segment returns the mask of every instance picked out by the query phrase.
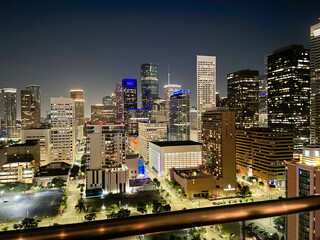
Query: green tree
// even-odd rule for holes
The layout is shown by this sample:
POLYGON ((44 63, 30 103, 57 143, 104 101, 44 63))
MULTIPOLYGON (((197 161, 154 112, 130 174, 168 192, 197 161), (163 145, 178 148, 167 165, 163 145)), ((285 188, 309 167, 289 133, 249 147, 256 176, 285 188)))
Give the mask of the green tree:
POLYGON ((119 208, 116 204, 112 204, 111 206, 111 210, 112 212, 116 212, 120 209, 119 208))
POLYGON ((157 213, 160 212, 161 208, 161 203, 159 201, 155 200, 153 200, 152 207, 152 211, 153 213, 157 213))
POLYGON ((170 204, 167 204, 163 206, 163 210, 166 211, 171 211, 171 207, 170 204))
POLYGON ((7 225, 3 225, 1 228, 2 231, 7 231, 9 227, 7 225))
POLYGON ((157 188, 159 188, 161 184, 159 180, 156 178, 154 178, 153 181, 157 188))
POLYGON ((86 203, 85 198, 84 200, 81 196, 78 200, 77 204, 75 206, 76 209, 80 211, 78 212, 84 212, 86 208, 86 203))
POLYGON ((97 216, 96 213, 89 213, 85 215, 84 218, 86 222, 93 221, 95 220, 97 216))
POLYGON ((66 183, 66 181, 62 179, 58 178, 54 178, 54 180, 53 178, 51 182, 52 186, 54 183, 54 187, 61 189, 63 187, 65 187, 66 183))
POLYGON ((143 214, 147 213, 147 208, 146 203, 140 202, 138 204, 137 211, 143 214))
POLYGON ((131 212, 129 209, 122 208, 118 211, 117 216, 117 218, 126 218, 130 216, 131 212))
POLYGON ((73 165, 73 166, 70 170, 70 177, 73 177, 74 178, 78 176, 80 168, 78 165, 73 165))
POLYGON ((281 216, 277 217, 273 219, 273 223, 276 225, 279 225, 283 227, 285 226, 285 217, 284 216, 281 216))
POLYGON ((31 229, 36 228, 38 227, 38 223, 42 220, 40 220, 35 217, 31 218, 24 218, 22 221, 15 224, 14 224, 13 228, 16 229, 31 229))

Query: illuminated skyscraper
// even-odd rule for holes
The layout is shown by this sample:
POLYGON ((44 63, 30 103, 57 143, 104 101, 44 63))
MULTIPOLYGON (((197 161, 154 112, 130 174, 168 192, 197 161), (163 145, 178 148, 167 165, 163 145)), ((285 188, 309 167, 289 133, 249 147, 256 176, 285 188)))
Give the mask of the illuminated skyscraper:
POLYGON ((320 144, 320 23, 313 25, 310 29, 310 76, 311 98, 311 107, 310 134, 310 139, 312 144, 320 144))
POLYGON ((259 113, 259 71, 253 70, 243 70, 228 74, 227 81, 228 79, 228 97, 229 103, 228 105, 231 110, 236 112, 236 128, 241 129, 254 127, 258 125, 259 113))
POLYGON ((228 190, 229 186, 234 189, 236 186, 236 139, 235 116, 235 112, 230 111, 226 108, 217 107, 217 108, 210 109, 203 113, 202 118, 202 133, 203 165, 205 171, 214 175, 217 180, 217 187, 228 190))
POLYGON ((9 138, 16 137, 15 134, 16 130, 17 108, 17 89, 11 88, 2 88, 4 89, 0 89, 0 114, 1 132, 1 136, 9 138))
POLYGON ((168 137, 168 141, 186 141, 190 140, 190 99, 189 90, 181 90, 173 93, 170 99, 169 108, 169 114, 168 137))
POLYGON ((146 63, 148 64, 142 64, 141 67, 141 94, 142 108, 149 108, 152 106, 148 106, 148 102, 150 102, 150 100, 156 99, 159 97, 158 78, 158 64, 150 63, 146 63))
POLYGON ((202 114, 204 113, 206 109, 210 109, 211 108, 216 107, 216 56, 205 56, 197 55, 197 103, 198 125, 198 141, 200 142, 202 141, 201 118, 202 114))
POLYGON ((115 98, 116 116, 116 122, 120 123, 124 121, 124 100, 123 93, 122 82, 118 82, 116 85, 116 90, 114 94, 115 98))
POLYGON ((129 109, 137 109, 137 80, 135 79, 123 79, 122 81, 122 85, 123 93, 124 109, 125 111, 129 109))
POLYGON ((28 129, 35 128, 37 127, 35 123, 35 110, 36 104, 31 93, 31 91, 27 90, 21 90, 20 96, 21 98, 21 128, 24 129, 28 129))
POLYGON ((309 51, 308 49, 304 49, 302 45, 290 45, 274 51, 272 55, 268 56, 268 72, 267 76, 268 80, 268 124, 271 129, 282 132, 292 132, 294 136, 295 153, 301 151, 304 144, 309 142, 310 114, 310 72, 309 51))
POLYGON ((51 152, 51 161, 64 162, 70 163, 73 162, 75 154, 75 117, 74 100, 71 98, 64 98, 51 98, 51 141, 52 145, 51 152))
POLYGON ((75 125, 76 131, 76 139, 77 139, 81 140, 82 134, 84 130, 85 125, 84 106, 85 100, 84 102, 83 95, 83 90, 79 89, 72 89, 74 90, 70 90, 70 94, 75 103, 75 119, 76 127, 75 125))
POLYGON ((32 96, 33 101, 35 106, 34 107, 34 125, 35 127, 39 127, 41 124, 41 94, 40 85, 28 85, 27 87, 26 85, 26 90, 30 91, 32 96))
POLYGON ((107 96, 103 97, 102 101, 103 105, 108 106, 113 106, 114 104, 113 105, 113 100, 111 96, 107 96))

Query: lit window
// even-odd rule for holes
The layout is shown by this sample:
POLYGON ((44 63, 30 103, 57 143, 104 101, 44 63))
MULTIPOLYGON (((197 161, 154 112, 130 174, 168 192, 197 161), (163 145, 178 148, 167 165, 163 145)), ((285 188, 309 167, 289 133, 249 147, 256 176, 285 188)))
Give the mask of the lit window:
POLYGON ((319 151, 315 151, 315 157, 319 157, 319 151))
POLYGON ((305 156, 309 157, 309 150, 305 150, 305 156))

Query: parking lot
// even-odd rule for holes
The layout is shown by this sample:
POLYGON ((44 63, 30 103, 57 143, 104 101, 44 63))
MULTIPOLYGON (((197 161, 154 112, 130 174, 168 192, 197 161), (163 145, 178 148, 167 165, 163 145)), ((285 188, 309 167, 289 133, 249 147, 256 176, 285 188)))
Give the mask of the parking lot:
POLYGON ((33 194, 25 193, 27 194, 19 193, 5 193, 0 195, 0 222, 11 221, 17 221, 22 219, 26 217, 32 217, 36 216, 40 217, 47 216, 51 217, 56 215, 62 198, 62 191, 58 190, 45 190, 33 194))

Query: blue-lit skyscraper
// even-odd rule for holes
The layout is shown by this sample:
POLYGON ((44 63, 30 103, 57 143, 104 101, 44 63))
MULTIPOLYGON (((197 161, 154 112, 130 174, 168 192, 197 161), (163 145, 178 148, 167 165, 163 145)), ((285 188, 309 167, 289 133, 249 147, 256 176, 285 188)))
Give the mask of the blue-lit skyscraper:
POLYGON ((159 97, 158 76, 158 64, 149 63, 147 64, 142 64, 141 67, 141 96, 142 108, 150 108, 150 106, 148 106, 148 101, 150 104, 151 100, 156 99, 159 97))
POLYGON ((169 122, 168 137, 169 141, 185 141, 190 140, 190 99, 189 90, 181 90, 173 93, 174 94, 170 97, 169 108, 169 122))
POLYGON ((122 80, 122 84, 124 103, 124 109, 125 111, 129 109, 136 109, 137 107, 137 80, 135 79, 124 79, 122 80))

